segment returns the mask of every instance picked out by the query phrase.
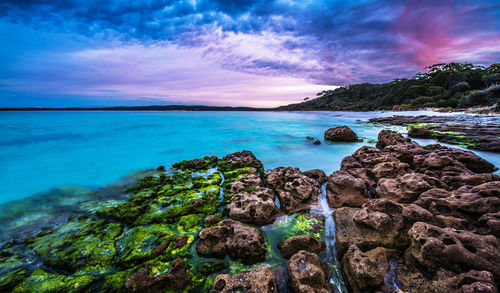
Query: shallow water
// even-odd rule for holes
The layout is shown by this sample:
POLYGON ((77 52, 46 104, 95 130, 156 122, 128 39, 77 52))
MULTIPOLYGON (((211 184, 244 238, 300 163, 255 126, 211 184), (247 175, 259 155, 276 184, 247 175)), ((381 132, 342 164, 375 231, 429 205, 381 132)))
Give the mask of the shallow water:
MULTIPOLYGON (((263 163, 266 169, 281 166, 294 166, 304 170, 316 168, 322 169, 328 174, 339 168, 342 158, 350 154, 363 145, 369 144, 368 139, 375 140, 381 128, 361 122, 373 117, 389 116, 394 113, 362 112, 0 112, 1 127, 0 132, 0 203, 23 198, 61 186, 72 185, 89 188, 95 188, 118 180, 122 177, 133 172, 162 165, 168 166, 177 161, 210 155, 220 156, 245 149, 251 150, 263 163), (336 125, 348 125, 365 141, 357 143, 324 143, 323 131, 336 125), (311 136, 322 141, 321 146, 313 145, 305 136, 311 136)), ((498 166, 500 162, 497 154, 489 157, 498 166)), ((406 115, 422 114, 426 112, 405 112, 406 115)))

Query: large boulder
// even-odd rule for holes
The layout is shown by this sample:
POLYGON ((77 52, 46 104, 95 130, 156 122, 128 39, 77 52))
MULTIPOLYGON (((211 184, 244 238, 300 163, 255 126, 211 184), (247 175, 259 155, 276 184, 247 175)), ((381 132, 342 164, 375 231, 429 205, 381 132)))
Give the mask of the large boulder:
POLYGON ((358 140, 358 136, 349 127, 345 126, 341 126, 337 127, 331 128, 325 131, 324 136, 325 139, 332 141, 354 142, 358 140))
POLYGON ((416 200, 419 196, 419 195, 428 190, 434 188, 445 188, 448 186, 435 178, 424 174, 416 173, 408 173, 395 179, 389 178, 381 178, 378 183, 376 190, 377 195, 382 198, 386 198, 397 202, 406 203, 410 203, 416 200))
POLYGON ((203 229, 199 234, 200 240, 197 246, 197 251, 199 255, 208 257, 223 258, 227 255, 236 260, 240 260, 244 263, 253 263, 263 259, 266 252, 266 244, 262 232, 258 229, 230 219, 219 222, 217 226, 215 226, 203 229))
POLYGON ((379 132, 377 146, 383 149, 387 146, 402 144, 409 144, 409 140, 403 137, 400 133, 390 130, 383 130, 379 132))
POLYGON ((354 285, 352 289, 354 293, 357 293, 374 291, 380 287, 384 282, 383 276, 379 270, 378 271, 377 263, 371 259, 357 247, 355 245, 351 245, 342 259, 342 263, 343 269, 349 283, 354 285))
POLYGON ((403 206, 395 202, 385 199, 373 199, 364 204, 362 208, 355 208, 343 207, 338 209, 333 213, 337 228, 336 235, 338 252, 342 256, 351 245, 355 245, 364 251, 380 247, 398 249, 406 247, 408 243, 406 232, 404 228, 403 206))
POLYGON ((304 171, 303 174, 310 178, 314 179, 315 180, 320 184, 322 184, 326 182, 327 181, 327 177, 324 171, 319 169, 311 169, 313 170, 304 171))
POLYGON ((360 207, 370 199, 370 198, 366 182, 362 179, 356 177, 347 171, 339 170, 328 176, 327 193, 327 197, 330 208, 338 208, 343 206, 356 207, 360 207))
POLYGON ((183 260, 179 258, 172 261, 170 270, 168 273, 155 276, 151 271, 151 269, 148 265, 144 268, 130 275, 125 282, 125 288, 130 292, 156 292, 162 290, 182 291, 188 284, 191 278, 187 273, 183 260))
POLYGON ((390 162, 385 162, 379 163, 373 167, 371 171, 375 180, 377 181, 383 178, 395 178, 399 176, 403 175, 407 173, 409 169, 409 165, 408 164, 396 161, 388 161, 390 162))
POLYGON ((495 218, 494 213, 497 213, 500 207, 500 181, 492 181, 474 187, 466 186, 452 192, 448 192, 441 189, 432 189, 422 194, 415 203, 426 209, 439 219, 448 219, 448 221, 443 221, 440 226, 461 229, 467 228, 472 229, 481 234, 490 234, 497 235, 498 231, 495 227, 495 218), (450 219, 455 221, 450 223, 450 219))
POLYGON ((258 226, 273 223, 276 218, 282 214, 276 206, 274 202, 275 196, 273 192, 269 189, 264 187, 257 187, 256 189, 250 192, 245 192, 243 191, 232 195, 230 204, 227 207, 229 211, 229 218, 246 223, 258 225, 258 226))
POLYGON ((247 175, 245 174, 233 182, 231 182, 228 186, 226 191, 224 195, 227 198, 231 198, 233 194, 239 193, 242 192, 251 192, 251 191, 264 186, 263 182, 259 175, 255 174, 249 174, 247 175))
POLYGON ((263 166, 260 160, 259 161, 251 151, 244 150, 242 151, 227 155, 219 161, 218 168, 223 172, 229 171, 238 168, 253 167, 259 170, 263 170, 263 166))
POLYGON ((430 152, 430 151, 415 143, 411 144, 399 144, 387 146, 384 149, 384 151, 391 154, 400 161, 409 165, 409 167, 413 169, 413 158, 418 155, 424 155, 430 152))
POLYGON ((278 291, 274 276, 268 266, 262 266, 252 269, 254 270, 243 272, 236 276, 232 276, 228 274, 219 275, 215 280, 212 288, 208 293, 230 293, 237 292, 260 293, 278 293, 278 291))
POLYGON ((458 273, 471 269, 480 270, 485 270, 493 273, 496 279, 500 278, 500 240, 492 235, 480 235, 467 231, 448 228, 442 228, 429 224, 421 222, 416 222, 408 232, 411 242, 408 252, 418 263, 426 268, 429 272, 433 272, 442 267, 458 273))
POLYGON ((289 258, 293 255, 302 250, 315 253, 320 253, 325 251, 326 247, 325 243, 308 234, 303 235, 288 237, 284 242, 280 243, 278 247, 281 253, 284 258, 289 258))
POLYGON ((217 165, 218 159, 217 157, 213 156, 209 157, 207 156, 205 157, 200 159, 186 160, 176 163, 173 164, 172 167, 183 170, 192 170, 190 171, 199 170, 207 170, 207 169, 215 167, 217 165))
POLYGON ((392 153, 382 151, 379 149, 374 147, 364 146, 359 149, 350 156, 344 158, 341 163, 341 170, 348 170, 354 168, 366 168, 370 173, 376 165, 380 163, 392 162, 401 163, 392 153))
POLYGON ((452 277, 443 279, 439 279, 433 282, 428 291, 433 290, 436 292, 457 292, 472 293, 476 292, 487 293, 498 293, 498 290, 495 284, 493 275, 487 271, 478 271, 472 270, 465 273, 460 274, 452 277))
POLYGON ((289 275, 289 287, 290 291, 295 293, 310 292, 333 292, 333 291, 329 284, 330 271, 328 265, 324 262, 315 254, 302 250, 292 256, 289 261, 288 271, 289 275))
POLYGON ((267 170, 265 173, 265 179, 267 186, 272 188, 279 198, 281 209, 287 214, 293 214, 302 211, 306 211, 310 210, 310 206, 318 204, 318 198, 321 187, 320 183, 316 180, 307 176, 297 168, 285 167, 279 167, 272 170, 267 170))
POLYGON ((470 151, 462 150, 464 149, 452 148, 447 147, 437 144, 426 146, 427 150, 434 152, 439 155, 446 155, 455 159, 464 164, 467 168, 473 172, 478 173, 491 173, 497 170, 497 169, 494 165, 487 161, 470 151))

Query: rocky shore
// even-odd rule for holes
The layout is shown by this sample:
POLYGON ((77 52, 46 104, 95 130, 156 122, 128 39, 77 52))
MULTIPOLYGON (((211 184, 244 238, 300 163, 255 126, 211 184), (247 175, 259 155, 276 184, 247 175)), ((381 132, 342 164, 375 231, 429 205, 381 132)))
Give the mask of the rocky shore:
POLYGON ((343 160, 341 170, 329 176, 329 187, 331 202, 337 209, 334 214, 337 226, 337 246, 346 278, 353 292, 374 292, 382 288, 387 292, 474 292, 497 292, 500 276, 500 211, 500 177, 490 173, 496 170, 494 166, 470 152, 434 145, 424 147, 408 141, 396 132, 384 130, 379 133, 378 143, 381 148, 363 147, 343 160))
POLYGON ((486 116, 476 117, 478 116, 465 115, 456 117, 452 116, 429 116, 424 115, 420 116, 397 116, 377 118, 373 118, 368 121, 376 123, 405 126, 408 130, 408 136, 414 138, 430 138, 435 139, 441 142, 458 145, 471 149, 494 152, 500 152, 500 118, 493 116, 488 120, 486 116))
POLYGON ((386 130, 379 132, 378 147, 363 147, 342 161, 341 169, 328 176, 321 170, 302 171, 288 166, 265 170, 261 162, 249 151, 236 152, 222 158, 210 157, 175 163, 170 170, 160 167, 128 189, 128 198, 124 200, 91 201, 81 204, 79 211, 57 226, 45 228, 33 237, 14 239, 0 246, 0 292, 344 292, 498 292, 500 277, 500 177, 493 174, 495 167, 471 152, 435 145, 423 147, 406 139, 396 132, 386 130), (336 227, 336 237, 327 231, 336 227), (322 200, 331 208, 323 207, 322 200))

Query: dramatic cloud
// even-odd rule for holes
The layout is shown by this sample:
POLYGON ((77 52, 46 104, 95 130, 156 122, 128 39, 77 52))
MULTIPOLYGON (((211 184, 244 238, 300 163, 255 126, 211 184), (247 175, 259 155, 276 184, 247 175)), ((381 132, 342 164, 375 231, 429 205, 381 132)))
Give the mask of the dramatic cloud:
POLYGON ((287 0, 265 1, 210 1, 202 0, 180 1, 155 0, 129 1, 27 1, 11 0, 0 3, 0 41, 14 44, 1 49, 0 89, 7 97, 24 96, 28 93, 63 94, 82 96, 103 96, 130 99, 141 97, 164 99, 185 103, 266 105, 286 104, 314 94, 314 90, 357 82, 384 82, 399 77, 410 77, 428 65, 441 62, 461 61, 487 65, 498 61, 500 56, 500 5, 494 1, 453 1, 449 0, 397 1, 299 1, 287 0), (31 43, 23 39, 23 33, 31 36, 31 43), (53 40, 58 46, 46 45, 53 40))

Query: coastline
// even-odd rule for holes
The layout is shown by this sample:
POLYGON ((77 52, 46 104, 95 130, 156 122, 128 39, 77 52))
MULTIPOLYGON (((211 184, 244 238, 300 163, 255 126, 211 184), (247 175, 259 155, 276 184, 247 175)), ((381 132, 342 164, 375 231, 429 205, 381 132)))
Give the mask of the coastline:
POLYGON ((221 158, 211 157, 179 162, 169 170, 161 166, 132 186, 117 188, 118 193, 126 192, 130 196, 118 200, 104 198, 78 203, 75 216, 60 220, 56 226, 24 240, 14 239, 2 245, 3 265, 0 288, 15 288, 14 292, 35 288, 43 292, 60 285, 63 290, 89 290, 94 289, 141 291, 165 286, 173 290, 194 292, 254 286, 265 292, 285 292, 287 285, 294 292, 306 284, 295 267, 304 261, 308 269, 322 276, 314 286, 337 292, 371 292, 383 287, 385 291, 404 290, 427 292, 430 288, 450 289, 459 286, 499 286, 493 280, 494 264, 500 256, 489 244, 495 236, 494 226, 470 218, 469 213, 450 213, 432 205, 437 202, 455 210, 456 205, 474 207, 469 201, 483 201, 482 217, 495 208, 491 197, 470 195, 463 204, 454 200, 457 195, 496 191, 500 176, 491 174, 495 167, 469 152, 437 146, 424 148, 391 131, 381 131, 378 137, 378 148, 364 146, 343 159, 341 169, 328 176, 319 170, 303 171, 292 168, 265 169, 261 162, 250 152, 237 152, 221 158), (472 263, 459 258, 436 268, 432 264, 434 258, 444 259, 439 253, 421 257, 422 244, 416 240, 422 233, 431 239, 448 243, 444 238, 463 239, 449 231, 447 227, 464 230, 465 235, 477 243, 490 234, 488 242, 481 244, 490 254, 490 259, 472 263), (314 215, 314 210, 323 210, 320 200, 325 200, 333 211, 335 238, 326 238, 327 218, 314 215), (216 248, 212 243, 226 243, 225 238, 238 239, 238 234, 226 235, 228 227, 252 236, 232 245, 216 248), (323 252, 325 241, 332 241, 338 262, 331 262, 323 252), (27 265, 23 260, 27 252, 22 252, 25 245, 35 253, 38 260, 27 265), (428 271, 446 274, 444 279, 427 278, 428 271), (462 225, 462 220, 467 220, 480 230, 473 230, 462 225), (337 274, 335 288, 329 287, 331 274, 337 274), (483 271, 479 277, 467 270, 471 267, 483 271), (428 235, 420 228, 439 231, 438 235, 428 235), (113 258, 100 258, 104 248, 113 258), (472 278, 474 284, 458 281, 464 278, 472 278), (213 261, 227 254, 231 259, 213 261), (371 276, 360 283, 360 275, 371 276), (84 251, 85 259, 78 258, 78 254, 84 251), (67 236, 68 231, 74 231, 74 236, 67 236), (37 268, 42 260, 45 268, 37 268), (462 182, 470 186, 464 189, 462 182))

